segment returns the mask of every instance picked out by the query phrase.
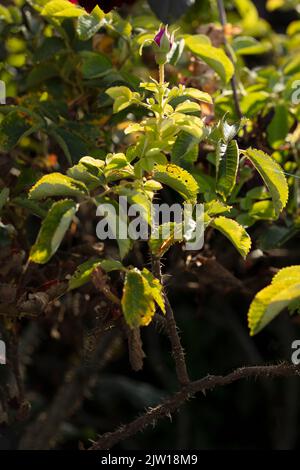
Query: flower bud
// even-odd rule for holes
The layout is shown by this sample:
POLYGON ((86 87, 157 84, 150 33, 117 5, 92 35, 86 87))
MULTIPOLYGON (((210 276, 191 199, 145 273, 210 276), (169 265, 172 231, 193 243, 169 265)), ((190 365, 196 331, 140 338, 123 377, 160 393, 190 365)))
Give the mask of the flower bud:
POLYGON ((173 45, 173 37, 169 34, 167 26, 161 26, 159 30, 154 38, 155 50, 155 56, 157 64, 162 65, 168 62, 168 56, 173 45))

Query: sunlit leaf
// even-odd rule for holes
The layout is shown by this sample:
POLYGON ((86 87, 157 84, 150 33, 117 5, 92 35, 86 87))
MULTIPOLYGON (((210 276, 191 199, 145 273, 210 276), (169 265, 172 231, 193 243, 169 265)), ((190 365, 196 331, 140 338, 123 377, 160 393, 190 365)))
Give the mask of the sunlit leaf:
POLYGON ((251 240, 248 234, 242 226, 234 220, 221 216, 214 219, 211 223, 212 226, 226 236, 236 248, 243 257, 245 258, 249 252, 251 247, 251 240))
POLYGON ((159 281, 153 277, 149 271, 145 269, 141 272, 136 268, 127 272, 124 287, 122 301, 122 307, 125 319, 128 325, 132 328, 136 328, 142 326, 147 326, 151 321, 156 311, 155 303, 157 303, 162 310, 165 311, 164 302, 162 291, 162 287, 159 281))
POLYGON ((76 289, 87 283, 91 280, 92 273, 97 266, 101 266, 104 271, 109 272, 117 270, 123 270, 124 268, 121 262, 114 260, 104 259, 91 259, 78 266, 75 272, 70 279, 68 285, 68 289, 71 290, 76 289))
POLYGON ((194 200, 197 198, 198 190, 198 185, 192 175, 178 166, 174 164, 169 164, 165 166, 161 165, 156 165, 153 174, 153 178, 163 184, 169 186, 180 194, 184 199, 189 200, 194 200))
POLYGON ((234 72, 234 67, 231 61, 223 50, 207 44, 203 44, 202 42, 197 39, 197 36, 190 36, 185 39, 187 47, 191 50, 191 52, 208 64, 219 75, 223 81, 227 83, 232 77, 234 72))
POLYGON ((300 266, 290 266, 279 271, 274 277, 271 284, 259 292, 255 297, 250 307, 248 314, 248 322, 250 330, 250 334, 254 335, 260 331, 278 315, 284 309, 300 299, 300 266))
POLYGON ((32 187, 29 193, 30 198, 38 200, 43 199, 48 197, 61 196, 85 196, 88 192, 86 186, 82 182, 74 180, 68 176, 64 175, 60 173, 53 173, 44 176, 32 187))
POLYGON ((30 260, 39 264, 44 264, 48 262, 51 257, 55 254, 63 239, 65 234, 68 229, 77 210, 77 206, 75 202, 71 200, 63 200, 54 203, 42 223, 41 228, 36 241, 32 247, 30 253, 30 260))
POLYGON ((244 152, 247 157, 253 164, 263 179, 272 197, 276 215, 278 216, 287 203, 288 197, 288 185, 284 174, 281 168, 275 160, 264 152, 260 150, 253 149, 249 149, 244 152))

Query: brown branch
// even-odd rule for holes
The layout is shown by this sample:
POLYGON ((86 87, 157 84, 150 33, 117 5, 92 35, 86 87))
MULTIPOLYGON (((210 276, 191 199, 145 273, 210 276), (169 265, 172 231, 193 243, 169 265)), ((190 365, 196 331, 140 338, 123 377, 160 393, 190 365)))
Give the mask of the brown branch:
POLYGON ((121 427, 115 431, 104 434, 94 443, 89 450, 102 450, 109 449, 120 442, 142 431, 146 428, 153 425, 160 419, 168 417, 177 410, 188 400, 196 394, 200 392, 205 393, 218 387, 228 385, 241 379, 254 378, 269 378, 295 376, 300 375, 300 366, 296 366, 288 363, 282 363, 277 365, 256 366, 239 368, 225 376, 207 376, 199 380, 191 382, 184 387, 179 391, 154 408, 149 408, 145 413, 128 424, 121 427))
MULTIPOLYGON (((172 349, 172 353, 175 363, 176 371, 179 382, 181 386, 187 385, 190 381, 188 373, 186 364, 184 351, 182 346, 175 319, 174 315, 173 310, 169 301, 168 297, 164 291, 164 295, 166 311, 167 333, 170 340, 172 349)), ((152 270, 155 277, 161 281, 162 280, 160 259, 153 256, 152 259, 152 270)))

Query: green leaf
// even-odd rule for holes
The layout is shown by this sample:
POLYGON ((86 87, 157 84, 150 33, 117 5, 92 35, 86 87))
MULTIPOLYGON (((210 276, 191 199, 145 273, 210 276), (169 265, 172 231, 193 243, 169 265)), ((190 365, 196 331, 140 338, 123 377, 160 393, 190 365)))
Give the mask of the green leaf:
POLYGON ((68 285, 68 289, 69 291, 75 289, 76 289, 89 282, 91 278, 91 276, 94 270, 97 266, 101 265, 101 260, 99 259, 91 259, 87 261, 78 266, 75 272, 70 279, 68 285))
POLYGON ((129 165, 126 157, 124 153, 113 154, 111 153, 107 155, 106 160, 106 164, 105 171, 104 169, 105 174, 111 171, 112 170, 117 170, 122 169, 129 165))
POLYGON ((271 49, 271 44, 266 41, 259 41, 252 37, 239 36, 234 39, 232 44, 234 51, 237 55, 254 55, 263 54, 267 52, 271 49))
POLYGON ((282 282, 294 283, 298 283, 300 278, 300 266, 296 265, 292 266, 291 266, 280 269, 275 275, 272 280, 272 284, 282 282))
POLYGON ((187 113, 187 114, 195 112, 200 112, 201 108, 199 104, 189 100, 186 100, 178 105, 175 110, 175 112, 187 113))
POLYGON ((71 200, 63 200, 54 203, 42 223, 41 228, 36 241, 30 252, 29 260, 39 264, 44 264, 48 262, 51 257, 55 254, 61 243, 65 234, 68 229, 77 210, 77 206, 75 202, 71 200))
POLYGON ((70 177, 78 181, 82 182, 87 186, 90 191, 104 184, 104 176, 102 170, 105 164, 104 161, 95 159, 91 157, 86 156, 86 157, 81 158, 78 164, 68 169, 67 174, 70 177))
POLYGON ((100 77, 107 73, 112 67, 111 61, 104 55, 97 52, 87 51, 83 51, 80 53, 82 60, 82 73, 84 79, 92 79, 100 77))
POLYGON ((198 185, 196 181, 191 174, 174 164, 169 164, 167 165, 156 165, 154 169, 153 178, 163 184, 169 186, 180 194, 185 200, 189 200, 193 201, 197 199, 197 195, 199 190, 198 185))
POLYGON ((105 18, 105 14, 98 8, 99 14, 94 11, 90 14, 84 14, 80 16, 78 20, 76 29, 79 39, 83 41, 87 41, 94 36, 104 23, 103 20, 105 18))
POLYGON ((289 121, 289 112, 287 106, 284 104, 278 104, 275 109, 275 113, 273 118, 267 129, 268 141, 271 146, 275 149, 279 148, 284 142, 286 138, 290 128, 289 121))
POLYGON ((9 10, 9 9, 2 5, 0 5, 0 19, 3 20, 8 23, 12 23, 13 21, 11 14, 9 10))
POLYGON ((300 266, 292 266, 280 270, 274 277, 271 284, 258 293, 251 304, 248 314, 248 322, 251 335, 255 335, 260 331, 284 309, 300 299, 300 266))
MULTIPOLYGON (((175 113, 171 116, 174 120, 177 127, 182 130, 190 134, 199 140, 203 137, 203 120, 196 116, 192 115, 188 115, 181 113, 175 113)), ((172 120, 170 120, 170 128, 172 132, 172 120)), ((167 137, 170 129, 166 129, 166 130, 167 137)), ((175 125, 173 130, 176 130, 175 125)), ((168 120, 163 121, 166 123, 168 120)))
POLYGON ((182 39, 180 40, 175 42, 174 46, 171 50, 169 56, 168 54, 168 58, 170 65, 176 66, 182 56, 185 47, 185 43, 184 39, 182 39))
POLYGON ((152 192, 161 190, 162 189, 162 185, 158 182, 154 180, 147 180, 144 184, 144 190, 152 192))
POLYGON ((91 276, 94 270, 97 266, 101 266, 102 269, 107 272, 111 272, 117 270, 122 270, 124 269, 123 265, 119 261, 106 259, 107 260, 99 259, 91 259, 78 266, 75 272, 70 279, 68 285, 68 290, 76 289, 87 283, 91 280, 91 276))
POLYGON ((244 115, 250 118, 256 115, 259 111, 263 109, 266 103, 269 99, 270 98, 270 94, 264 91, 256 91, 258 92, 253 92, 249 93, 243 97, 240 104, 241 104, 241 110, 243 114, 244 115))
POLYGON ((195 168, 195 166, 193 169, 189 169, 190 172, 196 181, 199 187, 199 192, 202 193, 206 193, 206 192, 210 193, 215 192, 215 178, 214 178, 203 171, 199 168, 195 168))
POLYGON ((136 268, 127 272, 125 282, 122 299, 122 307, 125 319, 128 325, 132 328, 137 328, 141 326, 147 326, 151 321, 155 313, 155 302, 165 311, 163 296, 162 291, 162 287, 158 280, 153 277, 150 272, 145 269, 141 272, 136 268))
POLYGON ((254 203, 248 212, 248 215, 253 218, 257 220, 272 220, 276 219, 276 215, 274 210, 274 206, 271 200, 263 200, 254 203))
POLYGON ((203 42, 198 40, 197 36, 188 36, 186 39, 186 44, 193 54, 194 54, 201 59, 206 63, 220 76, 222 80, 226 83, 232 78, 234 71, 234 67, 231 61, 223 50, 219 48, 214 47, 208 44, 203 44, 203 42))
POLYGON ((184 95, 186 95, 192 98, 205 103, 212 104, 213 102, 212 97, 207 93, 197 89, 193 88, 186 88, 184 91, 184 95))
POLYGON ((14 204, 25 209, 36 216, 39 217, 43 219, 46 217, 47 213, 47 208, 43 207, 43 205, 37 201, 31 200, 25 197, 20 196, 13 199, 12 202, 14 204))
POLYGON ((139 190, 130 188, 126 188, 122 187, 118 192, 119 194, 127 197, 129 204, 138 206, 140 214, 139 214, 147 223, 147 224, 151 225, 152 208, 152 201, 148 194, 142 193, 140 189, 139 190))
POLYGON ((131 101, 133 97, 138 95, 137 93, 135 94, 127 87, 123 86, 120 86, 116 87, 112 87, 107 90, 106 89, 106 94, 108 94, 114 101, 113 111, 116 113, 121 111, 125 109, 129 106, 131 105, 131 101))
POLYGON ((49 136, 53 137, 53 138, 57 143, 63 151, 66 157, 69 164, 70 165, 74 164, 73 163, 71 154, 68 146, 64 139, 60 134, 60 133, 56 131, 59 131, 59 129, 52 129, 48 131, 49 136))
POLYGON ((220 142, 217 148, 216 160, 217 172, 217 178, 216 191, 222 196, 226 199, 231 193, 236 183, 237 172, 239 163, 239 149, 236 140, 232 140, 227 144, 220 142))
POLYGON ((42 16, 59 18, 63 19, 66 18, 75 18, 80 16, 83 14, 83 10, 77 7, 67 0, 52 0, 47 2, 41 13, 42 16))
POLYGON ((67 174, 68 176, 77 181, 79 181, 83 183, 91 190, 95 189, 101 185, 100 179, 89 172, 85 166, 81 163, 78 164, 68 169, 67 174))
POLYGON ((274 160, 268 155, 262 151, 250 148, 244 152, 246 156, 253 164, 263 179, 271 195, 273 202, 276 215, 278 216, 282 210, 286 206, 288 199, 288 185, 284 174, 281 168, 275 160, 274 160))
POLYGON ((128 227, 128 218, 127 214, 118 203, 118 202, 112 199, 100 197, 96 197, 95 202, 98 207, 104 204, 106 205, 103 208, 105 221, 118 244, 121 259, 123 259, 128 253, 132 245, 132 241, 129 237, 121 238, 119 229, 120 225, 128 227))
POLYGON ((117 87, 112 87, 106 90, 106 94, 107 94, 114 100, 118 99, 120 96, 124 96, 129 101, 131 100, 132 96, 132 92, 128 87, 122 86, 115 86, 117 87))
POLYGON ((94 158, 89 156, 84 156, 86 157, 81 158, 79 162, 81 164, 85 166, 92 174, 96 176, 100 176, 102 173, 103 167, 105 166, 105 162, 103 160, 94 158))
MULTIPOLYGON (((205 34, 194 34, 193 37, 195 41, 200 44, 200 43, 204 45, 212 45, 210 37, 205 34)), ((191 36, 192 35, 184 34, 182 36, 185 40, 190 38, 191 36)))
POLYGON ((205 213, 212 217, 221 214, 225 212, 229 212, 232 208, 231 206, 225 204, 221 201, 214 199, 210 201, 205 203, 205 213))
POLYGON ((29 198, 37 200, 43 199, 48 197, 63 196, 83 196, 89 192, 84 184, 69 177, 60 173, 53 173, 44 176, 32 187, 29 193, 29 198))
POLYGON ((230 124, 226 121, 225 116, 224 116, 222 120, 220 122, 220 129, 222 137, 224 141, 224 142, 228 144, 238 133, 240 129, 241 125, 241 122, 233 123, 235 124, 230 124))
POLYGON ((0 151, 5 152, 9 151, 18 144, 19 140, 24 137, 28 136, 33 133, 42 128, 44 124, 43 120, 36 115, 32 116, 30 112, 25 109, 23 116, 20 111, 11 111, 8 115, 4 117, 0 124, 0 151))
POLYGON ((147 280, 151 289, 151 294, 153 298, 163 313, 166 314, 166 310, 165 305, 163 294, 163 288, 159 280, 153 276, 153 275, 148 269, 144 268, 143 267, 142 273, 143 277, 147 280))
POLYGON ((214 228, 218 230, 226 236, 236 248, 243 257, 245 258, 249 252, 251 247, 251 240, 248 234, 242 226, 238 224, 235 220, 227 218, 223 216, 221 216, 214 219, 211 224, 214 228))
POLYGON ((178 135, 174 144, 171 154, 171 161, 175 164, 184 167, 186 163, 188 165, 193 163, 197 160, 198 156, 198 144, 199 140, 190 134, 183 131, 181 131, 178 135))

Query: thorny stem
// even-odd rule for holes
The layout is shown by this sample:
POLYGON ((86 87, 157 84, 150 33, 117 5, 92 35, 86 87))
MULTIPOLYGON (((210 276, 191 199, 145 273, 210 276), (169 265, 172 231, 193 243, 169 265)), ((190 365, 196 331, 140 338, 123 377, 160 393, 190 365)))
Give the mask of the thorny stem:
MULTIPOLYGON (((233 64, 234 66, 234 61, 226 36, 225 28, 227 24, 227 18, 226 11, 224 5, 223 0, 217 0, 218 9, 220 21, 223 28, 224 34, 224 41, 227 55, 233 64)), ((235 72, 234 73, 231 79, 231 85, 233 93, 233 96, 236 112, 239 118, 242 118, 242 114, 239 102, 237 80, 235 72)))
MULTIPOLYGON (((164 290, 164 296, 166 311, 166 316, 167 330, 168 336, 170 340, 172 348, 172 354, 175 362, 177 377, 179 382, 182 387, 186 386, 190 381, 188 373, 186 364, 184 351, 181 343, 173 311, 167 295, 164 290)), ((160 258, 152 256, 152 268, 153 274, 161 283, 162 279, 161 272, 161 267, 160 258)))
POLYGON ((241 379, 254 378, 268 378, 296 376, 300 376, 300 366, 296 366, 288 363, 281 363, 283 364, 264 366, 256 366, 239 368, 225 376, 207 376, 199 380, 193 381, 188 384, 178 392, 168 398, 162 403, 156 407, 150 408, 141 416, 113 432, 107 433, 99 437, 89 450, 104 450, 109 449, 120 442, 142 431, 146 428, 153 425, 158 420, 167 417, 179 409, 182 405, 196 394, 200 392, 205 393, 218 387, 228 385, 241 379))

